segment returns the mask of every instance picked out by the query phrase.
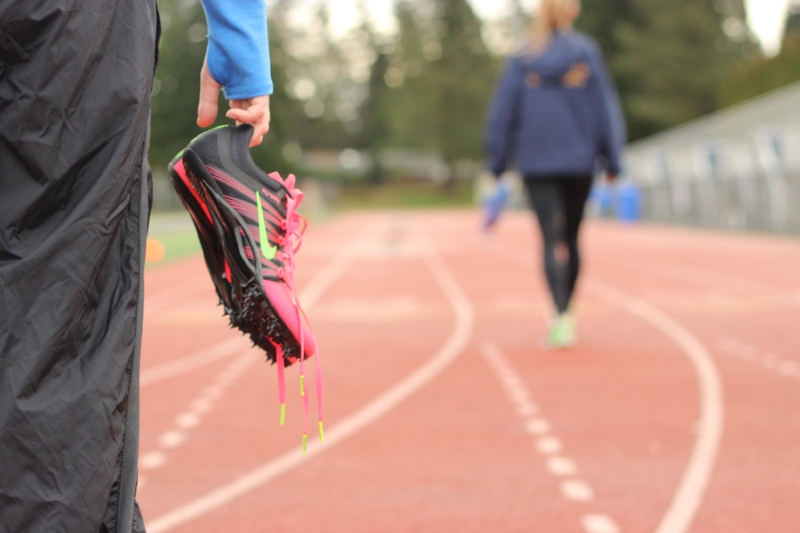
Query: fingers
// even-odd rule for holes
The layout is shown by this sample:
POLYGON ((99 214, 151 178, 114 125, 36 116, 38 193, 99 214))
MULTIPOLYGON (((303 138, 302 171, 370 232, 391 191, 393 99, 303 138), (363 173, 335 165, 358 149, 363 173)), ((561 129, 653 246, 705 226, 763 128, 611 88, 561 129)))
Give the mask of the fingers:
MULTIPOLYGON (((261 143, 265 134, 269 131, 270 117, 269 105, 270 101, 269 94, 248 99, 230 101, 230 110, 225 114, 229 118, 235 120, 237 124, 251 124, 254 129, 250 144, 250 148, 261 143)), ((218 101, 221 85, 214 80, 209 71, 205 60, 201 72, 200 95, 198 111, 197 125, 203 128, 212 125, 216 119, 218 111, 218 101)))
POLYGON ((201 70, 200 91, 197 125, 202 128, 208 127, 215 121, 218 111, 218 98, 221 87, 211 75, 208 68, 205 60, 201 70))
POLYGON ((263 142, 263 137, 269 130, 270 119, 269 96, 265 95, 245 100, 233 100, 230 102, 231 108, 226 114, 227 117, 236 121, 237 125, 243 123, 253 125, 254 131, 250 144, 250 148, 263 142))

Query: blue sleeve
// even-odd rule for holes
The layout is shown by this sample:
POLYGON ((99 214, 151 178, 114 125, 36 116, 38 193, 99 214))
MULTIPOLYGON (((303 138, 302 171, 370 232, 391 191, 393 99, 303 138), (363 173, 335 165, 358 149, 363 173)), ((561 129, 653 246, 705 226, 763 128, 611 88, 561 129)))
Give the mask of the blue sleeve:
POLYGON ((485 147, 487 159, 487 166, 494 175, 498 176, 505 171, 509 161, 513 155, 514 145, 521 118, 521 104, 523 79, 512 58, 508 63, 498 85, 490 107, 485 138, 485 147))
POLYGON ((207 65, 211 76, 222 85, 227 99, 246 99, 273 93, 268 38, 266 0, 202 0, 208 27, 207 65))
POLYGON ((599 48, 595 48, 593 55, 593 70, 596 75, 600 94, 600 101, 597 106, 600 112, 601 125, 599 153, 607 160, 608 171, 614 175, 618 175, 621 169, 620 162, 622 149, 626 143, 627 135, 625 123, 617 91, 604 63, 599 48))

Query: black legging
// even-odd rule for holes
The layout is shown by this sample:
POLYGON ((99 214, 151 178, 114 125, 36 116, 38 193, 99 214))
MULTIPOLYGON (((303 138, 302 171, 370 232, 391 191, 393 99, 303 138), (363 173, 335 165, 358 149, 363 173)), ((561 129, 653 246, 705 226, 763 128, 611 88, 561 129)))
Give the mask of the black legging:
POLYGON ((580 262, 578 247, 578 234, 583 215, 584 208, 592 183, 592 175, 585 176, 526 176, 524 182, 530 203, 536 213, 543 236, 544 252, 544 266, 547 279, 554 301, 559 313, 567 311, 574 289, 578 275, 580 262))

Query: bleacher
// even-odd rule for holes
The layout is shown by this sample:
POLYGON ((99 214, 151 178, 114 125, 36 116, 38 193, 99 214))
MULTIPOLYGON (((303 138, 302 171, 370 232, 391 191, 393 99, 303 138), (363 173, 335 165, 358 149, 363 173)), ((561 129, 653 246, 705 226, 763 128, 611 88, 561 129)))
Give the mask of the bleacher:
POLYGON ((652 221, 748 230, 800 233, 800 104, 800 82, 680 126, 630 145, 625 154, 625 175, 641 188, 643 196, 643 219, 652 221))

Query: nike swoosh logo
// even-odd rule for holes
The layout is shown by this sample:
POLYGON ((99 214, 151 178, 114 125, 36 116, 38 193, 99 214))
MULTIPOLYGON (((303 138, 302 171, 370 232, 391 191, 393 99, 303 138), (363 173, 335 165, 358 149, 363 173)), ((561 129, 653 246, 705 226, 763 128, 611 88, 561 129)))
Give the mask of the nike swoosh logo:
POLYGON ((263 256, 268 260, 272 260, 275 256, 277 251, 277 247, 270 245, 267 237, 266 226, 260 198, 260 192, 256 190, 256 197, 257 213, 259 232, 260 246, 263 256))

